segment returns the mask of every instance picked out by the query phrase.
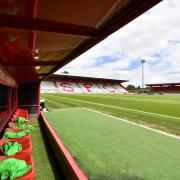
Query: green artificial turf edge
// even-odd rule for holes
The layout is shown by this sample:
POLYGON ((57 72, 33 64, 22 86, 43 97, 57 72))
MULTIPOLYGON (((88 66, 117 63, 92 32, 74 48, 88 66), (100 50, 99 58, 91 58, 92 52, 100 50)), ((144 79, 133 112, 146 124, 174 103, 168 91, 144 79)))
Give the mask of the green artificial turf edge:
POLYGON ((76 161, 86 173, 90 179, 95 180, 111 180, 115 179, 130 180, 167 180, 171 179, 176 180, 180 179, 180 158, 179 153, 180 145, 180 141, 145 129, 140 127, 135 126, 128 123, 122 122, 104 115, 93 112, 83 109, 69 109, 65 110, 57 110, 45 114, 50 123, 62 139, 65 145, 70 151, 76 161))

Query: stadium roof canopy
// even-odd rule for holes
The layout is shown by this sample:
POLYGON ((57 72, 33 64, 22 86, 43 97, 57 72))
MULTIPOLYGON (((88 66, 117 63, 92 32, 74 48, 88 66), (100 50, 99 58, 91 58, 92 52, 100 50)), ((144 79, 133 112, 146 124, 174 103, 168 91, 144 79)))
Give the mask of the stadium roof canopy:
POLYGON ((77 80, 82 81, 80 80, 91 81, 96 81, 107 82, 116 83, 120 83, 127 82, 127 80, 120 80, 114 79, 100 78, 88 77, 82 76, 66 75, 62 75, 55 74, 51 75, 48 79, 55 78, 63 80, 77 80))
POLYGON ((17 83, 29 83, 39 81, 47 77, 72 60, 99 42, 143 13, 161 1, 162 0, 73 0, 0 0, 0 63, 10 75, 14 77, 17 83))
POLYGON ((180 86, 180 82, 176 83, 166 83, 152 84, 146 84, 146 86, 180 86))

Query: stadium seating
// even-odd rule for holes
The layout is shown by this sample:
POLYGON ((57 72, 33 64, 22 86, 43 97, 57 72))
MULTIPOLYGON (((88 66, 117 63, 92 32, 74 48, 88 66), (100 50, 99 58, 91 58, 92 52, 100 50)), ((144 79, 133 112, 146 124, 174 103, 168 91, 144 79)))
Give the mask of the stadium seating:
POLYGON ((69 81, 59 81, 55 82, 51 81, 43 81, 41 84, 41 93, 74 93, 93 94, 125 94, 129 92, 121 85, 119 84, 115 84, 96 82, 88 82, 90 81, 85 82, 73 81, 75 82, 69 81))
POLYGON ((57 87, 56 87, 54 82, 52 81, 42 81, 41 84, 41 93, 55 93, 59 92, 57 87))
POLYGON ((69 82, 64 82, 60 81, 62 82, 56 82, 58 89, 59 92, 62 93, 82 93, 82 91, 80 87, 79 87, 77 83, 69 82))
MULTIPOLYGON (((34 180, 35 175, 35 171, 34 162, 32 156, 32 151, 31 136, 29 132, 23 137, 15 138, 10 138, 4 137, 0 139, 0 161, 2 161, 9 158, 14 158, 18 160, 23 160, 29 165, 31 165, 31 169, 25 174, 22 176, 18 178, 15 179, 20 180, 34 180), (8 155, 4 155, 4 150, 3 152, 2 145, 7 142, 17 142, 21 144, 22 146, 22 150, 13 155, 7 156, 8 155)), ((11 122, 8 123, 9 128, 6 128, 5 133, 6 131, 11 132, 20 132, 24 130, 22 129, 13 129, 12 126, 18 124, 13 121, 18 117, 22 117, 26 118, 26 124, 27 122, 28 114, 28 110, 24 109, 21 109, 17 108, 11 119, 11 122)))
POLYGON ((80 88, 81 88, 81 89, 83 93, 92 94, 96 94, 100 93, 99 89, 97 85, 93 83, 78 83, 80 88))
POLYGON ((118 84, 113 84, 115 85, 111 85, 118 91, 119 94, 126 94, 127 92, 127 90, 120 85, 118 84))

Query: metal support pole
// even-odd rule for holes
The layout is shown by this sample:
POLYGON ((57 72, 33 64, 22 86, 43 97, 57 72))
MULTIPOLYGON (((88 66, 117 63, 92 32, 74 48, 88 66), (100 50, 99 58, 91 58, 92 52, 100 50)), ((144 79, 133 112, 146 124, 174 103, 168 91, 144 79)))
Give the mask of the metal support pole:
POLYGON ((141 60, 142 68, 142 89, 144 89, 144 66, 145 60, 141 60))

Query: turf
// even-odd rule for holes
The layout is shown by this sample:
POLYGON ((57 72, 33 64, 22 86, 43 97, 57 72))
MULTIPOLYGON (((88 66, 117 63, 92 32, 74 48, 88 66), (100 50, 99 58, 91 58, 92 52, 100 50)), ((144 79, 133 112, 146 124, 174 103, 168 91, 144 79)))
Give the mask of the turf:
POLYGON ((31 120, 31 126, 32 124, 35 128, 32 133, 31 137, 33 150, 32 155, 33 153, 33 157, 35 164, 35 168, 36 180, 49 180, 62 179, 59 169, 58 171, 55 166, 56 165, 53 160, 53 158, 51 155, 50 149, 48 149, 48 145, 44 141, 44 139, 41 132, 38 121, 36 120, 31 120))
POLYGON ((90 179, 103 180, 153 180, 180 180, 180 158, 179 153, 180 145, 180 141, 164 135, 130 124, 102 114, 85 109, 68 109, 66 110, 56 110, 45 114, 51 124, 62 139, 65 145, 70 151, 78 164, 85 172, 90 179))
POLYGON ((94 95, 72 94, 43 94, 42 97, 46 99, 47 106, 52 109, 55 109, 71 107, 86 107, 99 110, 113 115, 119 117, 125 118, 131 121, 135 121, 139 123, 148 125, 166 131, 179 135, 180 135, 180 96, 163 96, 155 95, 151 96, 143 95, 94 95), (172 116, 176 118, 166 117, 157 115, 142 113, 143 111, 168 116, 172 116), (136 112, 131 110, 137 110, 142 112, 136 112), (129 108, 127 109, 121 109, 123 108, 129 108))

